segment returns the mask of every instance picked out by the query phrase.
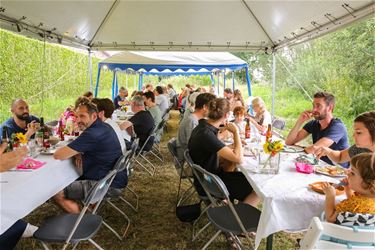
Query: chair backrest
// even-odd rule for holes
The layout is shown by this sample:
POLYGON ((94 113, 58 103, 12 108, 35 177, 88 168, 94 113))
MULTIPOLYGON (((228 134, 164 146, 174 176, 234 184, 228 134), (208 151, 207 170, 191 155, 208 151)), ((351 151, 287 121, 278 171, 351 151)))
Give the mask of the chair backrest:
POLYGON ((160 130, 164 129, 164 126, 166 121, 163 119, 161 121, 156 127, 154 131, 154 135, 158 134, 160 131, 160 130))
POLYGON ((284 130, 284 129, 286 125, 286 124, 285 120, 278 118, 274 118, 272 122, 272 127, 280 130, 284 130))
POLYGON ((212 203, 216 203, 217 199, 225 200, 229 200, 229 193, 225 185, 222 181, 218 176, 211 173, 199 166, 195 164, 192 164, 193 173, 201 184, 207 195, 210 199, 212 203), (216 199, 212 198, 215 197, 216 199))
POLYGON ((174 137, 170 139, 167 144, 169 151, 171 154, 173 158, 175 166, 178 169, 182 169, 182 167, 179 160, 178 161, 177 152, 176 138, 174 137))
POLYGON ((192 168, 193 164, 194 164, 193 159, 192 161, 188 148, 186 151, 185 149, 184 156, 186 163, 187 161, 188 166, 192 168))
POLYGON ((314 217, 304 237, 300 242, 301 249, 365 249, 375 249, 375 227, 370 227, 367 228, 363 227, 353 227, 343 226, 327 222, 321 222, 318 217, 314 217))
POLYGON ((89 194, 83 202, 85 206, 86 207, 93 204, 96 204, 95 207, 98 207, 100 202, 106 194, 115 176, 118 171, 115 169, 113 169, 102 179, 95 184, 93 188, 92 187, 89 193, 89 194))

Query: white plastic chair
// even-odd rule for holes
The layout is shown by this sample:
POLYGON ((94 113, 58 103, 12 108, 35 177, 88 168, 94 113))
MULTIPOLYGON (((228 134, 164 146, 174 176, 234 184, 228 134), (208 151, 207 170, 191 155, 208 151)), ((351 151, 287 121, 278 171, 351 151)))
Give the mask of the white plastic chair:
POLYGON ((365 229, 364 227, 351 227, 343 226, 327 222, 322 222, 318 217, 314 217, 304 237, 300 242, 300 249, 371 249, 375 250, 375 228, 371 227, 365 229), (325 239, 329 237, 338 239, 337 242, 325 239))

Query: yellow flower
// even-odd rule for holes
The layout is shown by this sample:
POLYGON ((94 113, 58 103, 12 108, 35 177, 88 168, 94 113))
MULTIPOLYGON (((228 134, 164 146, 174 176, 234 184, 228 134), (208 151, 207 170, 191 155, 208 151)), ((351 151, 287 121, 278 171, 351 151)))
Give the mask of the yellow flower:
POLYGON ((18 139, 19 143, 24 144, 26 144, 28 140, 27 140, 26 136, 22 133, 16 133, 16 138, 18 139))
POLYGON ((282 150, 284 146, 281 141, 268 142, 267 140, 263 146, 264 151, 265 153, 274 155, 282 150))

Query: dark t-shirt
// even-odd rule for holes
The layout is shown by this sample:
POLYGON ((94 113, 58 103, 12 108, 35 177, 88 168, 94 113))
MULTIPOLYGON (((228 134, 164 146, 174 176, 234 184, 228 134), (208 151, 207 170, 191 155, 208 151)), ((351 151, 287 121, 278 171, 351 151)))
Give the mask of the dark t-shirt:
MULTIPOLYGON (((333 144, 328 148, 339 151, 349 148, 348 140, 347 131, 345 126, 339 118, 333 118, 330 123, 328 127, 322 130, 321 129, 320 124, 318 120, 313 120, 308 123, 302 128, 312 135, 313 143, 316 143, 320 138, 326 137, 332 140, 333 144)), ((331 160, 325 156, 320 159, 330 164, 333 164, 331 160)), ((341 165, 348 168, 349 164, 347 163, 342 163, 341 165)))
MULTIPOLYGON (((121 146, 114 130, 107 124, 98 119, 88 128, 85 129, 79 137, 67 146, 83 154, 82 157, 83 173, 80 179, 93 180, 99 180, 105 177, 113 168, 116 162, 122 154, 121 146)), ((111 186, 115 188, 122 188, 126 186, 127 182, 127 173, 124 171, 118 173, 113 181, 111 186)))
POLYGON ((122 96, 117 95, 114 100, 113 103, 114 101, 115 109, 117 109, 121 107, 119 104, 120 101, 124 101, 126 99, 121 97, 122 96))
POLYGON ((200 166, 210 172, 215 174, 219 174, 218 154, 216 153, 226 145, 217 138, 218 128, 215 127, 209 124, 205 119, 201 119, 198 124, 193 130, 190 137, 188 144, 189 153, 194 163, 200 166))
MULTIPOLYGON (((150 112, 142 110, 138 112, 128 120, 133 124, 134 130, 134 131, 139 139, 139 147, 142 147, 143 145, 147 139, 147 137, 151 134, 153 130, 155 125, 154 120, 150 112)), ((149 141, 145 147, 145 150, 148 151, 152 145, 153 144, 153 140, 149 140, 149 141)))
MULTIPOLYGON (((15 123, 14 118, 10 118, 4 122, 1 126, 0 131, 0 139, 2 139, 2 130, 3 126, 7 126, 8 128, 8 130, 9 136, 14 133, 22 133, 24 134, 28 131, 25 129, 21 128, 15 123)), ((40 122, 39 118, 36 117, 30 114, 28 123, 34 121, 39 123, 40 122)), ((34 134, 33 136, 30 138, 34 138, 34 134)))

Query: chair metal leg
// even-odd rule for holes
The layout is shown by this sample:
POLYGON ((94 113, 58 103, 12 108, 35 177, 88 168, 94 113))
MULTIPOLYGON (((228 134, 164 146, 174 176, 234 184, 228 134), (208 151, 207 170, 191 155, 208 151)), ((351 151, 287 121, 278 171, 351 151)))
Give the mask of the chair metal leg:
POLYGON ((98 249, 101 250, 105 250, 97 244, 94 240, 90 239, 88 241, 98 249))
POLYGON ((131 223, 129 218, 125 213, 109 200, 107 202, 120 213, 122 214, 127 221, 127 225, 125 229, 122 237, 125 237, 130 226, 130 222, 131 223))
POLYGON ((137 161, 139 160, 135 158, 134 161, 145 170, 147 171, 145 172, 147 172, 152 176, 155 174, 146 167, 139 161, 137 161))
POLYGON ((195 241, 198 237, 200 234, 201 233, 212 223, 210 222, 209 222, 196 233, 195 232, 195 228, 197 224, 204 214, 206 214, 207 210, 211 207, 211 204, 207 205, 209 206, 206 206, 197 219, 198 220, 195 220, 193 224, 192 241, 195 241))
POLYGON ((158 161, 159 159, 162 163, 164 161, 162 160, 164 159, 160 158, 158 154, 151 150, 150 149, 150 153, 153 154, 157 159, 158 157, 158 161))
POLYGON ((195 234, 194 235, 194 231, 195 225, 193 225, 193 236, 192 241, 195 241, 202 232, 210 225, 211 225, 211 222, 209 222, 204 226, 195 234))
POLYGON ((110 225, 103 220, 103 222, 102 222, 104 226, 108 228, 119 240, 122 240, 123 239, 110 225))
POLYGON ((193 186, 192 186, 188 188, 181 197, 176 197, 178 198, 177 207, 180 203, 181 204, 189 199, 195 192, 195 190, 193 186))
POLYGON ((42 245, 45 250, 49 250, 48 246, 45 242, 41 241, 40 241, 42 245))
POLYGON ((202 249, 203 250, 205 250, 217 237, 222 231, 220 230, 218 230, 215 234, 205 245, 202 249))
POLYGON ((124 198, 123 197, 119 197, 120 200, 122 201, 132 209, 133 211, 137 213, 138 211, 138 203, 137 201, 136 206, 134 206, 128 201, 124 198))

